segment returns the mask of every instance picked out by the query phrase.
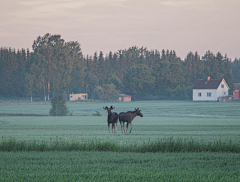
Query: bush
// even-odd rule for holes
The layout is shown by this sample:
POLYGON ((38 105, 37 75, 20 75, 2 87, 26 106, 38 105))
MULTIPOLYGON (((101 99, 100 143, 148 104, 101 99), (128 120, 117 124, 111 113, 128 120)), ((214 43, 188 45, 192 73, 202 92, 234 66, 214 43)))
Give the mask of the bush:
POLYGON ((99 111, 94 111, 96 112, 91 114, 94 116, 102 116, 102 115, 99 111))
POLYGON ((52 107, 49 113, 50 113, 51 116, 64 116, 68 115, 69 111, 66 105, 66 100, 64 96, 62 95, 56 95, 51 101, 52 107))

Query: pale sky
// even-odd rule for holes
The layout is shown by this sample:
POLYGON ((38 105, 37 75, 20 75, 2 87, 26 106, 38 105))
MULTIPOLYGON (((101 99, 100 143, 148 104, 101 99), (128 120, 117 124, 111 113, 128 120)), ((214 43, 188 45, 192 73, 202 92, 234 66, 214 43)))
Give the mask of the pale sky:
POLYGON ((43 36, 47 33, 53 34, 60 34, 65 41, 78 41, 81 45, 82 51, 84 55, 92 55, 96 52, 102 51, 105 56, 111 51, 116 52, 121 49, 126 49, 132 46, 145 47, 149 50, 156 49, 160 51, 163 49, 175 50, 178 56, 184 59, 190 51, 197 52, 202 56, 209 50, 215 54, 219 52, 233 59, 236 57, 240 59, 240 0, 0 0, 0 47, 9 47, 18 49, 25 48, 32 49, 33 42, 39 36, 43 36))

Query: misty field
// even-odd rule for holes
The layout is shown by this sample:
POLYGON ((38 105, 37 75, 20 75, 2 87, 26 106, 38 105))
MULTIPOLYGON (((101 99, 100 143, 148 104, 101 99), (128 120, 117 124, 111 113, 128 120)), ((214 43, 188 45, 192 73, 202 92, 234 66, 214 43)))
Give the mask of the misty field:
POLYGON ((0 154, 1 162, 0 166, 1 170, 0 181, 127 181, 239 181, 240 175, 240 157, 239 153, 240 143, 240 102, 235 102, 226 103, 216 102, 168 101, 138 101, 126 103, 98 103, 78 102, 66 103, 72 116, 58 117, 49 116, 50 102, 35 102, 31 103, 6 101, 0 103, 0 140, 2 148, 0 154), (136 117, 133 121, 133 133, 122 134, 119 123, 117 133, 109 133, 107 126, 107 112, 102 108, 111 105, 115 107, 114 112, 130 111, 140 107, 143 117, 136 117), (147 149, 157 145, 172 147, 164 152, 156 152, 147 149), (82 149, 78 144, 87 143, 89 148, 82 149), (92 116, 97 111, 103 116, 92 116), (228 152, 224 152, 223 148, 229 148, 228 152), (207 150, 210 145, 213 150, 207 150), (220 152, 207 152, 209 151, 222 151, 220 152), (177 147, 183 147, 179 151, 177 147), (65 146, 70 148, 64 150, 65 146), (115 147, 120 149, 115 151, 115 147))
POLYGON ((63 137, 72 140, 98 139, 106 141, 113 140, 116 142, 140 142, 170 137, 177 138, 188 138, 207 141, 215 141, 220 139, 224 141, 227 140, 239 141, 240 137, 240 102, 234 102, 228 103, 212 102, 170 101, 140 101, 142 102, 119 103, 90 103, 80 102, 66 103, 73 116, 59 117, 53 117, 47 116, 51 107, 50 103, 41 102, 31 103, 7 103, 9 102, 0 103, 0 124, 1 138, 13 137, 20 140, 39 140, 50 141, 50 138, 63 137), (131 134, 122 134, 120 125, 118 123, 117 133, 113 134, 108 134, 107 121, 107 112, 102 107, 111 105, 115 106, 114 112, 130 111, 139 107, 143 114, 143 118, 137 117, 133 120, 133 130, 131 134), (102 116, 92 116, 95 111, 101 112, 102 116), (7 116, 7 114, 22 114, 23 116, 7 116), (32 115, 44 115, 42 116, 24 116, 29 114, 32 115))

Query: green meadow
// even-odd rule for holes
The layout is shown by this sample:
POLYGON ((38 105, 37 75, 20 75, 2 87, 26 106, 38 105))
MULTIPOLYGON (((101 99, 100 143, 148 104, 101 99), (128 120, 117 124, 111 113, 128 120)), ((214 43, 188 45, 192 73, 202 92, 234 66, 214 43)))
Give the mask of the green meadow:
POLYGON ((66 103, 72 116, 58 117, 49 116, 50 102, 37 102, 29 103, 25 102, 3 101, 0 104, 0 151, 1 167, 0 181, 240 181, 240 132, 240 102, 203 102, 181 101, 135 101, 127 103, 71 102, 66 103), (102 108, 111 105, 115 107, 114 112, 132 111, 139 107, 144 117, 136 117, 133 121, 133 128, 132 133, 121 133, 121 128, 118 123, 117 133, 109 133, 107 125, 107 112, 102 108), (97 110, 102 116, 92 116, 97 110))
POLYGON ((180 101, 140 101, 142 102, 119 103, 90 103, 80 102, 66 103, 73 116, 57 117, 53 117, 49 116, 49 111, 51 107, 50 103, 41 102, 31 103, 10 103, 6 102, 0 103, 0 129, 2 138, 6 138, 13 137, 19 140, 29 140, 50 141, 50 138, 63 137, 71 140, 98 139, 106 141, 112 140, 116 142, 128 142, 139 143, 151 140, 166 138, 170 137, 177 138, 188 138, 212 142, 220 139, 224 141, 228 140, 239 141, 240 137, 240 102, 225 103, 217 102, 202 102, 180 101), (118 123, 117 133, 113 134, 109 134, 107 124, 107 112, 102 107, 112 105, 115 107, 114 112, 132 111, 136 108, 140 108, 143 114, 143 118, 137 117, 133 120, 133 130, 131 134, 122 134, 120 125, 118 123), (92 116, 97 110, 103 116, 92 116), (39 116, 30 116, 32 115, 41 115, 39 116))

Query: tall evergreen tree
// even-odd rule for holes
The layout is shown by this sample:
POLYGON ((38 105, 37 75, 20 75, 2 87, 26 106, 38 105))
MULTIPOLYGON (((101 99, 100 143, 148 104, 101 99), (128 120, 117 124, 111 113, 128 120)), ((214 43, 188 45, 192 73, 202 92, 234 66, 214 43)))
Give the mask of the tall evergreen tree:
POLYGON ((67 42, 66 45, 67 46, 70 48, 70 56, 69 58, 73 64, 72 68, 72 72, 70 74, 71 81, 70 82, 68 90, 68 93, 80 93, 84 91, 84 83, 85 77, 84 73, 87 68, 86 67, 83 56, 81 51, 80 44, 77 42, 67 42))
POLYGON ((64 91, 69 94, 69 89, 71 81, 71 75, 73 68, 76 63, 76 53, 73 52, 78 50, 80 46, 76 43, 67 43, 62 39, 60 35, 53 35, 47 34, 42 37, 39 36, 34 42, 33 47, 34 53, 33 51, 32 62, 39 62, 32 66, 38 65, 38 67, 41 67, 40 76, 41 74, 41 82, 44 84, 40 84, 43 91, 45 100, 50 100, 50 93, 54 96, 54 93, 59 93, 64 91), (75 50, 74 48, 75 45, 75 50))
POLYGON ((224 78, 230 88, 229 93, 229 95, 232 95, 233 91, 234 91, 233 80, 232 72, 231 67, 231 62, 227 56, 226 54, 223 59, 223 66, 224 78))
POLYGON ((235 58, 232 64, 231 65, 233 78, 233 82, 236 83, 240 83, 240 59, 235 58))
POLYGON ((189 52, 184 62, 184 66, 185 78, 186 79, 188 83, 192 84, 196 81, 197 77, 197 71, 195 63, 195 57, 191 51, 190 54, 189 52))
POLYGON ((97 77, 94 73, 88 71, 86 74, 85 79, 85 90, 88 94, 90 99, 91 98, 92 98, 94 91, 97 86, 99 86, 99 81, 97 77))
POLYGON ((104 57, 102 51, 100 51, 97 62, 97 69, 96 76, 97 76, 99 80, 99 84, 102 85, 105 83, 106 83, 107 79, 107 75, 108 77, 107 72, 108 74, 107 66, 105 62, 104 57))
POLYGON ((51 101, 52 107, 49 112, 50 115, 53 116, 66 116, 69 112, 69 111, 66 105, 66 100, 64 94, 57 94, 59 95, 55 95, 53 99, 51 101))
POLYGON ((139 64, 139 65, 131 67, 127 72, 124 78, 124 85, 127 93, 133 96, 134 99, 150 98, 148 97, 151 96, 151 92, 153 92, 154 84, 155 80, 153 76, 152 75, 152 69, 143 64, 139 64))
POLYGON ((196 64, 196 69, 197 73, 196 75, 196 79, 203 79, 207 78, 207 76, 204 71, 204 61, 200 59, 200 57, 197 52, 195 52, 194 59, 194 60, 196 64))

